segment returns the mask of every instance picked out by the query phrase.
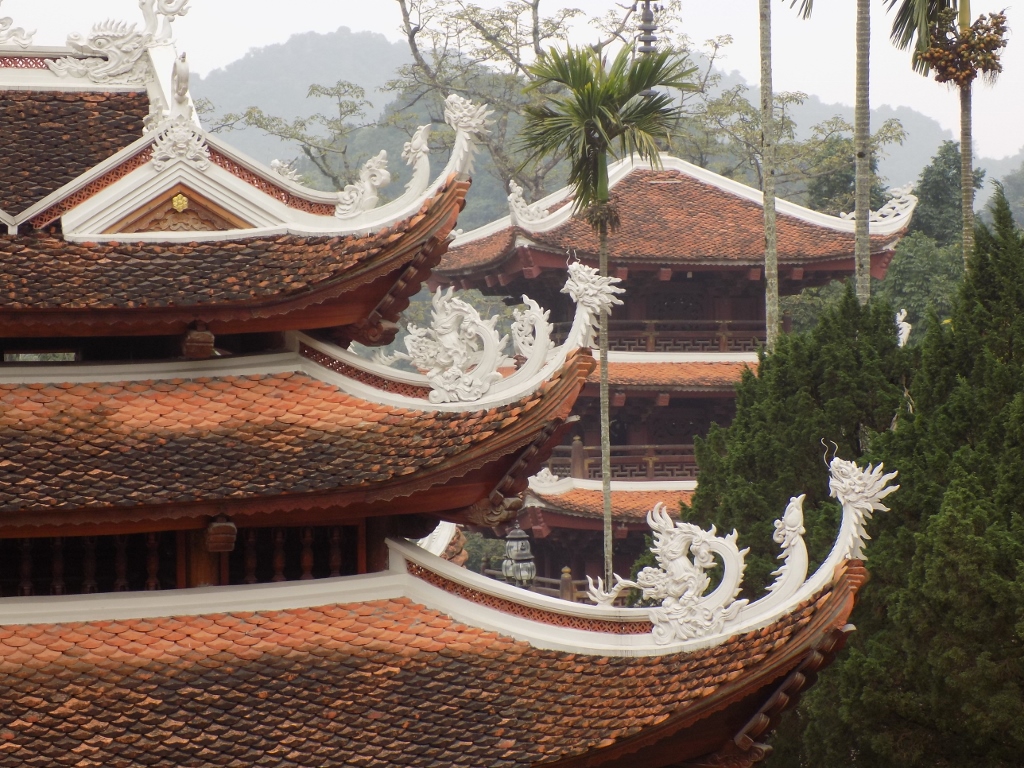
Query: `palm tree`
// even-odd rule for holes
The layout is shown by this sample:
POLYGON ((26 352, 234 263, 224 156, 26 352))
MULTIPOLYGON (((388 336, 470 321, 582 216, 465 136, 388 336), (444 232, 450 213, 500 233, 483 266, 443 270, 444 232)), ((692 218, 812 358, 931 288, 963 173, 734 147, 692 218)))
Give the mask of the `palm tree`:
POLYGON ((888 0, 888 10, 896 9, 891 32, 891 41, 901 50, 913 47, 912 63, 916 71, 927 75, 933 68, 936 81, 955 85, 959 88, 960 111, 962 237, 964 263, 968 266, 974 243, 974 193, 972 111, 972 85, 979 73, 994 79, 1001 70, 999 51, 1006 45, 1006 19, 1003 13, 990 14, 972 23, 970 0, 888 0))
MULTIPOLYGON (((869 231, 871 184, 870 108, 869 103, 870 39, 870 9, 869 0, 857 0, 855 32, 856 54, 855 113, 854 122, 855 182, 855 280, 857 297, 862 305, 870 300, 870 242, 869 231)), ((802 0, 800 11, 805 20, 812 14, 814 0, 802 0)))
POLYGON ((776 133, 774 115, 774 99, 772 78, 771 27, 771 11, 770 0, 759 0, 759 28, 760 34, 762 151, 761 156, 762 169, 765 254, 766 310, 766 347, 769 352, 774 351, 780 330, 777 249, 775 177, 775 157, 776 133))
MULTIPOLYGON (((659 88, 694 89, 690 79, 695 69, 687 66, 686 60, 670 52, 656 52, 637 57, 625 46, 610 63, 592 48, 569 48, 564 52, 547 50, 530 69, 530 91, 553 92, 542 102, 525 108, 526 122, 518 144, 530 154, 527 161, 552 156, 566 156, 570 164, 569 186, 574 189, 574 212, 584 215, 599 237, 599 274, 608 276, 608 237, 618 226, 618 216, 609 196, 608 162, 611 157, 634 155, 660 167, 659 140, 666 141, 682 110, 668 94, 653 90, 659 88)), ((604 565, 606 583, 610 583, 612 574, 612 544, 608 375, 608 313, 603 311, 600 318, 600 406, 604 519, 604 565)))

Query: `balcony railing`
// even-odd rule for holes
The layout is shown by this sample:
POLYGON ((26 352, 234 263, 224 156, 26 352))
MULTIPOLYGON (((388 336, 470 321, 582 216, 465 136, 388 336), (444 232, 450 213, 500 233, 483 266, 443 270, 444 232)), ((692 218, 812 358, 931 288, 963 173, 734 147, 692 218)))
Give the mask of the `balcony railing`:
MULTIPOLYGON (((612 446, 610 457, 612 479, 619 480, 692 480, 697 478, 697 468, 693 445, 635 445, 631 446, 612 446)), ((560 446, 555 448, 547 466, 552 473, 560 477, 574 476, 584 479, 601 479, 601 455, 599 446, 577 446, 560 446)))
MULTIPOLYGON (((737 321, 733 320, 709 321, 648 320, 640 321, 611 319, 609 323, 609 349, 613 351, 644 352, 754 352, 765 343, 766 334, 764 321, 737 321)), ((556 323, 554 327, 554 334, 559 342, 564 341, 571 323, 556 323)))

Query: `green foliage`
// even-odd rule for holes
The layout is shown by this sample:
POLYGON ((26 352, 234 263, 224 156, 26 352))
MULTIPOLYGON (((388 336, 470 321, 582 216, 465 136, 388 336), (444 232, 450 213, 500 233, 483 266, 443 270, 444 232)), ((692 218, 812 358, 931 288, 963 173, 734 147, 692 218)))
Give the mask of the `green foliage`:
MULTIPOLYGON (((958 143, 945 140, 929 165, 923 169, 914 191, 919 199, 908 233, 920 232, 934 240, 941 247, 960 241, 962 229, 962 213, 960 183, 961 177, 961 157, 958 143)), ((981 188, 985 174, 982 169, 974 169, 975 188, 981 188)))
POLYGON ((591 48, 570 48, 563 53, 555 49, 547 50, 529 70, 532 80, 527 91, 542 91, 556 85, 560 91, 548 95, 544 102, 525 106, 526 123, 518 141, 519 147, 528 154, 527 162, 562 156, 568 158, 570 166, 569 184, 575 191, 574 208, 583 212, 592 206, 607 204, 609 195, 607 167, 609 156, 635 156, 659 163, 659 140, 667 140, 670 128, 681 116, 681 109, 667 93, 654 89, 669 88, 683 90, 694 89, 691 78, 695 71, 686 60, 666 50, 643 56, 634 56, 631 48, 625 47, 609 62, 591 48))
MULTIPOLYGON (((811 164, 809 181, 807 185, 807 200, 810 208, 835 216, 855 210, 855 158, 854 143, 851 136, 836 134, 823 141, 811 164)), ((878 151, 874 147, 871 158, 871 173, 870 206, 873 211, 879 209, 887 199, 886 188, 877 174, 878 166, 878 151)), ((873 138, 876 147, 888 141, 902 143, 904 136, 901 125, 895 120, 890 120, 873 138)))
POLYGON ((772 356, 762 356, 757 374, 747 373, 737 391, 737 413, 730 427, 713 426, 707 438, 695 443, 701 479, 690 508, 682 511, 685 518, 705 526, 714 523, 722 530, 738 529, 742 545, 751 547, 745 579, 747 596, 759 596, 777 565, 773 522, 781 516, 791 496, 807 493, 804 506, 809 550, 816 561, 828 553, 837 529, 838 507, 829 497, 822 439, 835 442, 842 457, 859 458, 875 435, 889 428, 901 400, 907 353, 897 349, 893 313, 887 304, 876 302, 862 309, 849 287, 838 304, 825 312, 817 326, 809 333, 784 335, 772 356))
POLYGON ((780 297, 780 308, 784 315, 789 316, 791 332, 802 333, 812 330, 818 323, 820 318, 827 310, 835 308, 839 304, 846 292, 850 280, 834 280, 824 285, 805 288, 798 294, 780 297))
POLYGON ((469 554, 465 567, 470 571, 477 573, 483 573, 484 560, 489 558, 489 568, 500 571, 502 562, 505 556, 505 542, 501 539, 487 538, 477 532, 465 531, 466 542, 464 548, 469 554))
POLYGON ((979 228, 974 261, 953 308, 951 323, 931 326, 920 350, 920 362, 896 430, 874 440, 869 456, 900 472, 901 490, 890 498, 892 511, 875 518, 869 552, 873 578, 853 619, 859 627, 849 650, 824 676, 803 705, 804 736, 800 761, 774 762, 770 765, 885 766, 1019 766, 1024 743, 1024 477, 1024 284, 1024 236, 1014 225, 1006 199, 1000 189, 993 205, 993 229, 979 228))
POLYGON ((900 241, 880 289, 880 296, 894 307, 907 309, 907 319, 914 327, 910 340, 911 345, 920 343, 934 319, 941 322, 949 318, 953 302, 965 273, 959 241, 939 247, 934 240, 919 231, 900 241))
POLYGON ((1008 203, 1015 221, 1024 223, 1024 162, 1018 169, 1009 173, 1005 176, 1001 180, 1008 203))

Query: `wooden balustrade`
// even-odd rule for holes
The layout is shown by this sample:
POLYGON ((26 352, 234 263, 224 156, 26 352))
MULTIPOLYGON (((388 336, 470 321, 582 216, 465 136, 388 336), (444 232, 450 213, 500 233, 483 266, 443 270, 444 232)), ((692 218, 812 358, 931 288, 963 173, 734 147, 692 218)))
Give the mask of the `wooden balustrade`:
MULTIPOLYGON (((691 480, 697 478, 697 468, 693 445, 637 445, 633 446, 612 446, 610 457, 612 480, 691 480)), ((574 476, 583 479, 601 479, 601 465, 600 446, 576 446, 577 454, 582 450, 582 455, 573 456, 574 446, 557 446, 547 464, 550 471, 560 477, 574 476)))
MULTIPOLYGON (((649 320, 640 321, 611 319, 609 323, 609 349, 613 351, 644 352, 754 352, 766 342, 766 332, 764 323, 759 321, 739 321, 733 320, 705 321, 649 320)), ((559 343, 564 340, 572 323, 555 323, 553 336, 559 343)))
MULTIPOLYGON (((187 560, 195 555, 188 537, 171 532, 152 532, 132 535, 10 539, 0 540, 0 595, 90 594, 99 592, 154 591, 189 586, 187 560)), ((244 529, 239 533, 234 551, 220 553, 219 584, 250 584, 274 581, 304 580, 355 574, 358 568, 358 527, 324 527, 244 529)))

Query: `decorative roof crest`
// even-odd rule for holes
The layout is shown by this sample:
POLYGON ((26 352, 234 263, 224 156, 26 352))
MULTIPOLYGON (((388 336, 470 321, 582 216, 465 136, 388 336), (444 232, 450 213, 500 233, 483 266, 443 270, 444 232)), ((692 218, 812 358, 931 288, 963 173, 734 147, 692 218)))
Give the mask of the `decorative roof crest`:
POLYGON ((624 589, 639 589, 643 598, 662 603, 648 610, 655 641, 662 645, 718 634, 736 628, 756 626, 828 585, 835 568, 844 560, 864 558, 865 524, 875 511, 888 511, 881 500, 900 487, 888 485, 897 473, 885 474, 882 464, 861 469, 855 463, 834 457, 829 465, 831 495, 842 503, 843 517, 840 532, 830 555, 811 578, 807 580, 808 557, 804 539, 803 495, 793 497, 775 526, 774 541, 782 547, 779 557, 785 563, 772 574, 776 577, 766 596, 754 602, 735 599, 741 587, 746 549, 738 550, 736 531, 724 537, 717 536, 714 526, 707 532, 690 523, 672 520, 663 503, 648 512, 648 523, 654 532, 653 552, 659 567, 645 567, 633 582, 616 575, 608 592, 600 577, 595 584, 588 576, 590 598, 599 606, 610 607, 624 589), (705 594, 712 583, 704 571, 716 565, 716 555, 724 568, 718 586, 709 594, 705 594))
POLYGON ((912 325, 906 321, 907 311, 904 307, 898 311, 895 317, 895 321, 897 329, 898 346, 902 348, 908 343, 912 329, 912 325))
POLYGON ((184 115, 180 115, 166 122, 156 130, 160 131, 154 140, 152 162, 155 170, 159 172, 176 160, 183 160, 193 165, 197 170, 206 171, 211 165, 209 148, 201 131, 197 129, 193 121, 184 115))
MULTIPOLYGON (((27 32, 24 28, 18 27, 13 27, 13 18, 9 17, 2 17, 0 20, 0 46, 10 46, 15 45, 25 49, 32 44, 35 31, 27 32)), ((1 5, 4 0, 0 0, 1 5)))
POLYGON ((545 466, 536 474, 530 479, 531 485, 540 486, 549 486, 559 483, 562 479, 551 471, 549 467, 545 466))
POLYGON ((346 186, 344 190, 338 193, 338 202, 336 207, 335 216, 340 219, 352 218, 366 211, 376 207, 379 199, 378 190, 388 185, 392 179, 387 167, 387 150, 381 150, 377 155, 367 160, 360 171, 358 180, 354 183, 346 186))
POLYGON ((145 29, 139 32, 135 24, 107 20, 94 26, 88 38, 74 32, 67 39, 68 46, 88 58, 68 57, 46 61, 47 66, 58 76, 87 77, 96 83, 144 84, 150 75, 150 67, 142 56, 151 44, 169 42, 171 38, 171 24, 174 18, 187 14, 189 0, 138 0, 145 20, 145 29))
POLYGON ((431 125, 427 124, 417 128, 410 140, 404 144, 402 155, 402 159, 410 166, 414 166, 422 159, 427 157, 430 151, 429 140, 431 129, 431 125))
POLYGON ((446 123, 456 131, 456 141, 452 151, 453 156, 459 157, 463 173, 470 175, 473 169, 473 159, 477 149, 476 144, 482 137, 490 133, 489 126, 494 123, 489 117, 494 113, 485 105, 476 105, 472 101, 457 94, 451 94, 446 98, 444 113, 446 123))
POLYGON ((497 370, 505 359, 504 352, 508 337, 500 337, 495 328, 498 318, 497 314, 485 322, 471 304, 453 295, 453 287, 444 292, 439 287, 432 301, 432 321, 429 329, 410 325, 405 341, 407 352, 397 352, 390 356, 377 352, 375 362, 388 365, 398 360, 406 360, 425 374, 432 387, 429 399, 432 403, 478 400, 491 389, 491 385, 503 378, 497 370))
MULTIPOLYGON (((566 345, 575 345, 581 347, 591 347, 594 343, 601 312, 611 312, 612 307, 624 303, 616 296, 626 291, 616 285, 622 281, 614 277, 602 277, 597 269, 576 261, 568 265, 568 279, 561 291, 568 294, 577 305, 579 311, 586 313, 586 323, 581 325, 579 329, 583 334, 578 338, 572 337, 566 341, 566 345)), ((574 324, 574 331, 578 328, 574 324)))
MULTIPOLYGON (((872 211, 869 218, 869 222, 879 222, 892 220, 911 214, 919 199, 912 194, 913 184, 908 184, 901 187, 889 189, 892 196, 883 206, 876 211, 872 211)), ((856 211, 847 213, 840 213, 839 217, 846 220, 856 220, 856 211)))
POLYGON ((548 209, 541 208, 537 203, 531 204, 526 203, 523 193, 523 188, 512 179, 509 183, 510 194, 508 198, 511 219, 513 225, 534 223, 546 217, 549 213, 548 209))
POLYGON ((288 162, 275 159, 271 161, 270 167, 273 171, 286 180, 299 184, 303 183, 303 179, 302 175, 294 166, 293 162, 288 162))

